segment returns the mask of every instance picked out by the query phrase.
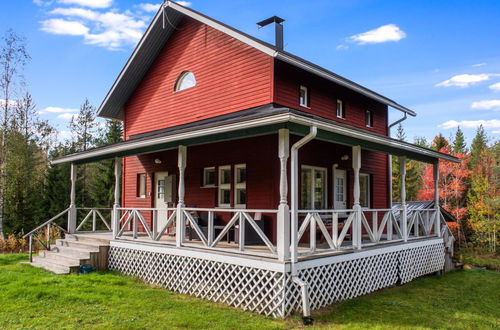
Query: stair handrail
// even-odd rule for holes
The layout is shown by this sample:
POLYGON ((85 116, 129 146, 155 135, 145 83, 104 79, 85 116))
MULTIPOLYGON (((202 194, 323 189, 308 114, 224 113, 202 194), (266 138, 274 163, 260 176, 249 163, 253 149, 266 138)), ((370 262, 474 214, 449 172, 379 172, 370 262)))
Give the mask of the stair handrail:
POLYGON ((67 234, 69 232, 60 226, 53 222, 70 211, 70 208, 67 208, 55 216, 43 223, 38 226, 23 236, 23 238, 29 237, 29 261, 32 262, 32 255, 33 253, 32 248, 33 236, 46 250, 50 250, 50 227, 52 224, 67 234), (34 234, 43 227, 47 227, 47 246, 34 234))

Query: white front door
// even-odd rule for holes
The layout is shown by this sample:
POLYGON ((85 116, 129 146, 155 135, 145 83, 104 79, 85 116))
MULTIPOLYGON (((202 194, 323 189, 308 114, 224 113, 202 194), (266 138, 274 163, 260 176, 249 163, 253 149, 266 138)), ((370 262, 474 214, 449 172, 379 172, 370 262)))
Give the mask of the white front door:
POLYGON ((333 187, 334 205, 334 209, 347 209, 346 198, 346 170, 334 169, 334 182, 333 187))
POLYGON ((157 229, 162 230, 168 218, 168 210, 167 212, 168 205, 166 197, 166 190, 167 184, 168 172, 155 172, 155 208, 158 208, 157 215, 157 229))

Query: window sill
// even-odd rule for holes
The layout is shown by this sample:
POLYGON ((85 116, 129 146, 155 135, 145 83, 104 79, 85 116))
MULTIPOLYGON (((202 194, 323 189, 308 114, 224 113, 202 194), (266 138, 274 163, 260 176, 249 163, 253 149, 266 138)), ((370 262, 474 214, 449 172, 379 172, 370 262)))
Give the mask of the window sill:
POLYGON ((299 104, 299 106, 307 109, 311 109, 311 107, 306 105, 299 104))
POLYGON ((217 186, 215 185, 203 185, 205 186, 200 186, 200 188, 217 188, 217 186))

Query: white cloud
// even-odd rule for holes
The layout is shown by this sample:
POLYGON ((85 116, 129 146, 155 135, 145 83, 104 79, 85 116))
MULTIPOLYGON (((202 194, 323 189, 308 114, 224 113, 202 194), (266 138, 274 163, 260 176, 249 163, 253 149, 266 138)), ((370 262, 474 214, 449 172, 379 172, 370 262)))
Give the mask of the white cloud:
POLYGON ((466 87, 480 82, 489 80, 492 77, 499 76, 499 74, 488 74, 482 73, 484 74, 466 74, 456 75, 447 80, 440 83, 436 84, 436 86, 449 87, 453 86, 460 87, 466 87))
POLYGON ((78 116, 78 114, 72 113, 63 113, 57 116, 58 119, 67 120, 69 121, 78 116))
POLYGON ((42 30, 54 34, 79 35, 84 36, 84 42, 114 50, 120 48, 125 45, 135 45, 141 37, 146 25, 145 21, 141 19, 136 19, 131 12, 127 11, 123 13, 112 10, 105 12, 100 12, 92 10, 80 8, 56 8, 48 13, 54 15, 62 15, 65 19, 50 19, 42 22, 42 30), (73 21, 73 19, 79 19, 84 21, 84 23, 73 21))
POLYGON ((393 24, 387 24, 389 25, 384 25, 372 30, 362 33, 354 35, 348 38, 347 40, 355 43, 359 45, 381 43, 393 41, 398 41, 406 37, 406 33, 400 29, 397 25, 393 24))
POLYGON ((114 0, 57 0, 58 3, 72 5, 76 5, 93 8, 106 8, 110 7, 113 1, 114 0))
POLYGON ((500 92, 500 82, 493 84, 489 86, 490 89, 496 92, 500 92))
POLYGON ((178 4, 186 7, 190 7, 192 4, 191 2, 187 1, 174 1, 178 4))
POLYGON ((483 110, 500 110, 500 100, 498 99, 495 99, 491 100, 487 100, 477 101, 472 103, 471 106, 472 109, 483 110))
POLYGON ((490 120, 476 120, 470 121, 464 120, 460 121, 450 120, 443 123, 438 126, 444 129, 451 129, 456 128, 459 126, 462 128, 476 128, 480 126, 481 125, 486 129, 500 129, 500 120, 494 119, 490 120))
POLYGON ((53 2, 53 0, 33 0, 33 3, 38 6, 48 6, 52 4, 53 2))
POLYGON ((340 44, 338 45, 337 45, 336 49, 339 50, 346 50, 350 47, 344 44, 340 44))
POLYGON ((40 113, 38 114, 55 113, 73 113, 78 111, 78 109, 72 108, 51 107, 47 107, 38 112, 40 113))
POLYGON ((79 22, 73 21, 69 21, 62 19, 50 19, 41 22, 42 25, 41 30, 52 34, 69 35, 77 36, 78 35, 85 35, 89 32, 89 28, 79 22))
POLYGON ((486 63, 482 62, 484 63, 481 63, 473 64, 472 67, 481 67, 486 65, 486 63))
POLYGON ((161 4, 143 3, 139 4, 136 6, 141 10, 147 12, 157 12, 161 4))

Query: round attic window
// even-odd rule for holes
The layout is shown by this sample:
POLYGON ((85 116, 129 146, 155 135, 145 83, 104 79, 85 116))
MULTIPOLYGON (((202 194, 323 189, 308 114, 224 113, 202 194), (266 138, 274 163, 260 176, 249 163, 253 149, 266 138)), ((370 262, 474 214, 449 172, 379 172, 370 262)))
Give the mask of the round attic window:
POLYGON ((177 80, 174 88, 174 92, 176 92, 184 90, 196 86, 196 81, 195 77, 193 73, 189 71, 183 71, 179 76, 177 80))

